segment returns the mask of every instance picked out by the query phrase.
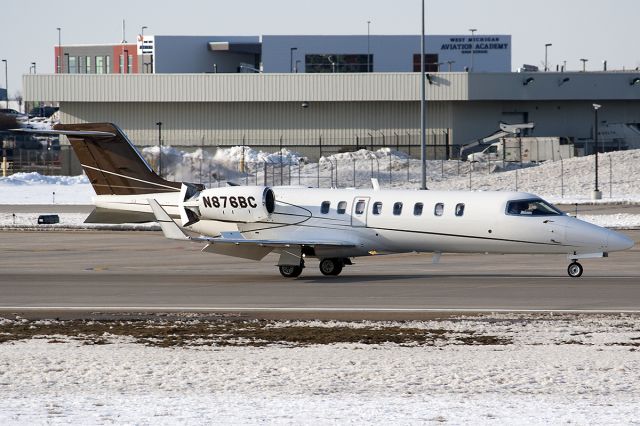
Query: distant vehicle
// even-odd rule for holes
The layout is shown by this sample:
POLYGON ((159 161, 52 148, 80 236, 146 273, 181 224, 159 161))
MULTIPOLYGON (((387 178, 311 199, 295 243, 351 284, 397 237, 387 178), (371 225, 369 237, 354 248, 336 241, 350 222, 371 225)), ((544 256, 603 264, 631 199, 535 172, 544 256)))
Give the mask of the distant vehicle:
POLYGON ((575 154, 574 146, 568 138, 560 137, 505 137, 487 147, 483 151, 470 154, 467 156, 467 160, 472 162, 485 161, 494 161, 521 162, 525 163, 572 158, 575 154))
POLYGON ((525 132, 534 129, 535 123, 531 122, 527 123, 511 124, 500 122, 499 125, 499 130, 487 136, 470 142, 461 146, 460 149, 460 159, 465 160, 468 158, 469 154, 482 151, 486 147, 504 137, 522 136, 523 132, 525 132))
POLYGON ((38 218, 38 224, 56 224, 60 222, 59 217, 58 215, 53 214, 51 215, 40 215, 38 218))
POLYGON ((59 107, 45 106, 41 107, 33 108, 29 113, 29 118, 39 117, 43 117, 47 118, 52 116, 53 114, 59 110, 59 107))
POLYGON ((4 109, 0 109, 0 114, 11 116, 14 116, 17 120, 26 119, 28 115, 23 114, 18 111, 13 109, 3 108, 4 109))

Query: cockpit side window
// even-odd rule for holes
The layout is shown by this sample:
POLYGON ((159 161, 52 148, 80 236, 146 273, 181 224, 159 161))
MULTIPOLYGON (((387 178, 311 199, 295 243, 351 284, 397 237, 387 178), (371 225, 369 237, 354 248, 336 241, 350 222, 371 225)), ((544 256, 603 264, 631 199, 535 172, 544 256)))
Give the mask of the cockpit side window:
POLYGON ((526 200, 514 200, 507 202, 506 214, 518 216, 552 216, 563 215, 563 213, 554 206, 541 199, 530 199, 526 200))

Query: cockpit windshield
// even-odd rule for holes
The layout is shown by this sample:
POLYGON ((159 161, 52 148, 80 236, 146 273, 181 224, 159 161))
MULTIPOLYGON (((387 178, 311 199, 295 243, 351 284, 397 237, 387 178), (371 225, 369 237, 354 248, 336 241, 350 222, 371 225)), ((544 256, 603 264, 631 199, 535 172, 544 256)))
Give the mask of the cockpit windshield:
POLYGON ((552 216, 563 215, 563 213, 551 204, 541 199, 527 199, 525 200, 512 200, 507 203, 506 212, 508 215, 527 216, 552 216))

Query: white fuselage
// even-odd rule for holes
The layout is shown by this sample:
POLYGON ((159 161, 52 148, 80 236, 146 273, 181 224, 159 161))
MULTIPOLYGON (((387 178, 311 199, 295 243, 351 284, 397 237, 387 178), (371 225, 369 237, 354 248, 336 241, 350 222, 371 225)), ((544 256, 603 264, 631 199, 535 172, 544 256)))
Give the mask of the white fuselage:
MULTIPOLYGON (((245 239, 274 239, 296 241, 319 240, 352 242, 353 247, 336 247, 316 250, 315 257, 351 257, 385 253, 420 252, 442 252, 535 253, 560 253, 579 256, 627 249, 633 245, 632 241, 622 235, 563 214, 547 215, 515 215, 507 213, 507 205, 514 200, 539 199, 536 195, 518 192, 491 192, 343 189, 324 189, 293 187, 272 187, 276 197, 275 211, 267 218, 254 223, 238 223, 231 218, 227 221, 200 220, 186 229, 208 236, 216 236, 225 231, 240 231, 245 239)), ((180 218, 180 201, 178 193, 131 196, 96 196, 95 203, 97 207, 144 212, 152 212, 146 199, 153 198, 173 217, 180 218)))

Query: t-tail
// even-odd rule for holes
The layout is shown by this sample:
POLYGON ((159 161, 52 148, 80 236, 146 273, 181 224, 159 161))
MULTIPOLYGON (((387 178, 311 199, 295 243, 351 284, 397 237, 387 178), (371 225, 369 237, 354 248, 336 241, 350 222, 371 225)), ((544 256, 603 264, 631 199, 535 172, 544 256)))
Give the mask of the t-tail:
POLYGON ((59 124, 55 126, 53 132, 66 135, 70 142, 72 147, 97 195, 134 195, 180 191, 181 183, 166 180, 157 175, 120 128, 112 123, 84 123, 82 124, 59 124))

